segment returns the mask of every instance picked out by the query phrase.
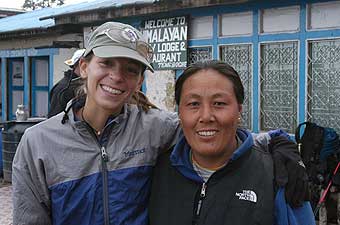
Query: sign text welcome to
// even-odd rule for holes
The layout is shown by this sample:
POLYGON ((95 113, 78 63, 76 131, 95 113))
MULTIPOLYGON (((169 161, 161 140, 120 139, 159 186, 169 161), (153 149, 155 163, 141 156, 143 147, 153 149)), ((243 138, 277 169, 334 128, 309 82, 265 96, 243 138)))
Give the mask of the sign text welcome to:
POLYGON ((168 70, 181 69, 187 67, 187 18, 183 16, 179 17, 165 18, 160 19, 150 20, 144 21, 142 25, 143 32, 148 38, 148 40, 154 50, 153 63, 155 70, 168 70))

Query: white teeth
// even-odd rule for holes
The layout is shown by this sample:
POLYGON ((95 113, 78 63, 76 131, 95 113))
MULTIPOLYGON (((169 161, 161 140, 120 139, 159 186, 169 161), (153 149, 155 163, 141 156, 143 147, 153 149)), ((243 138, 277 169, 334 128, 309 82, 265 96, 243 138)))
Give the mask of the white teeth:
POLYGON ((203 136, 212 136, 217 132, 215 131, 201 131, 197 133, 200 135, 203 136))
POLYGON ((122 94, 123 92, 123 91, 116 89, 114 89, 110 87, 106 86, 103 85, 102 87, 104 90, 113 94, 122 94))

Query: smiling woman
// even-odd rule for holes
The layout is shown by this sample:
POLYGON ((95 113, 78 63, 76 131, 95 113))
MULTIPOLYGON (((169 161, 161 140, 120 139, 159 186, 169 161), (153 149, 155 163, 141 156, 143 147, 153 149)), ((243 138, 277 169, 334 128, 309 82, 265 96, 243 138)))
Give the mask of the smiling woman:
POLYGON ((152 169, 158 154, 173 145, 179 131, 177 114, 156 109, 139 91, 144 78, 144 71, 148 69, 153 70, 150 64, 152 50, 141 32, 127 24, 108 22, 98 27, 89 39, 89 44, 79 62, 81 77, 84 83, 78 97, 69 102, 64 111, 32 128, 21 139, 13 164, 14 224, 31 224, 38 225, 61 224, 91 224, 95 225, 124 224, 147 225, 147 207, 152 169), (132 98, 139 104, 141 98, 149 107, 142 107, 129 103, 132 98))
MULTIPOLYGON (((249 131, 238 128, 244 95, 242 83, 238 74, 231 66, 226 63, 217 61, 207 61, 194 64, 188 67, 176 82, 175 93, 183 134, 172 151, 164 154, 160 157, 156 165, 153 180, 149 205, 150 217, 150 225, 198 225, 213 224, 226 225, 235 224, 239 225, 258 224, 264 225, 285 224, 283 218, 287 217, 287 212, 278 212, 277 208, 281 209, 289 207, 281 196, 283 192, 278 192, 274 202, 274 198, 276 189, 274 181, 274 170, 273 159, 264 146, 256 145, 256 141, 249 131)), ((311 225, 315 223, 309 202, 305 204, 295 212, 290 207, 289 218, 293 218, 300 225, 311 225)), ((290 221, 290 225, 296 224, 290 221)))
POLYGON ((238 104, 236 96, 233 90, 233 83, 228 79, 223 79, 224 75, 212 69, 198 71, 194 76, 189 77, 183 85, 179 107, 179 114, 183 131, 186 138, 192 149, 192 158, 201 166, 212 169, 217 168, 223 165, 227 162, 237 146, 237 140, 235 136, 238 125, 242 107, 242 102, 238 104))
POLYGON ((86 80, 85 91, 86 89, 86 99, 84 108, 78 111, 78 117, 82 116, 83 120, 87 121, 97 132, 101 132, 103 129, 108 117, 118 115, 121 111, 123 106, 129 99, 135 91, 139 89, 143 81, 142 73, 145 67, 140 63, 138 61, 126 58, 103 58, 90 54, 80 61, 81 77, 86 80))

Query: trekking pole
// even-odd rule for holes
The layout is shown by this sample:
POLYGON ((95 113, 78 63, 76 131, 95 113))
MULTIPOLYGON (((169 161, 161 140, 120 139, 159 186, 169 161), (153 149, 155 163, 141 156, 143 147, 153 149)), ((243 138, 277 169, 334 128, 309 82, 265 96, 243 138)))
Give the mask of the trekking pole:
POLYGON ((333 173, 332 177, 329 182, 326 189, 325 190, 322 195, 314 211, 314 215, 315 217, 318 212, 321 206, 321 205, 325 200, 327 194, 332 184, 332 181, 333 175, 334 177, 337 172, 340 166, 340 161, 339 161, 333 173))

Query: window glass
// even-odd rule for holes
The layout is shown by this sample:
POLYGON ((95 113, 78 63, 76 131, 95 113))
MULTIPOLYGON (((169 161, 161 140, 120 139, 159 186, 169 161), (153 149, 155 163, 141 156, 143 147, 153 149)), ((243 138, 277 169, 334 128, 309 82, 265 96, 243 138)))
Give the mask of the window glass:
POLYGON ((251 35, 253 31, 253 16, 252 12, 244 12, 242 13, 238 13, 222 14, 220 17, 220 36, 228 36, 247 35, 251 35))
POLYGON ((48 66, 48 61, 46 60, 41 60, 37 59, 35 63, 36 63, 36 81, 36 85, 41 86, 48 86, 48 73, 49 75, 48 66))
POLYGON ((212 59, 212 48, 211 46, 208 46, 204 47, 193 47, 188 49, 188 63, 189 65, 199 61, 209 60, 212 59))
POLYGON ((316 29, 335 28, 339 28, 340 26, 340 18, 339 14, 340 10, 340 1, 334 1, 336 2, 317 3, 308 5, 308 19, 309 17, 308 28, 311 29, 316 29))
POLYGON ((299 30, 300 22, 299 23, 300 14, 300 10, 299 6, 289 6, 291 7, 275 8, 261 10, 260 31, 262 33, 267 33, 288 32, 294 32, 299 30))
POLYGON ((39 117, 43 117, 47 116, 48 112, 48 92, 46 91, 36 91, 36 98, 35 111, 35 115, 33 115, 39 117))
POLYGON ((286 42, 284 43, 270 43, 261 45, 261 52, 260 91, 260 129, 264 131, 280 128, 290 133, 294 133, 297 123, 297 102, 298 62, 297 58, 298 54, 298 46, 297 42, 286 42))
POLYGON ((189 39, 202 39, 211 38, 213 34, 213 17, 211 16, 208 16, 204 17, 194 17, 190 18, 189 25, 189 39))
POLYGON ((244 44, 242 45, 228 45, 220 47, 220 52, 221 60, 226 62, 232 66, 237 71, 241 78, 244 88, 245 99, 242 107, 241 126, 248 129, 251 129, 251 121, 252 103, 251 99, 252 95, 252 46, 249 44, 244 44))
POLYGON ((340 130, 340 39, 330 40, 313 41, 309 42, 308 59, 308 76, 307 111, 307 119, 312 121, 322 126, 334 128, 339 134, 340 130))

